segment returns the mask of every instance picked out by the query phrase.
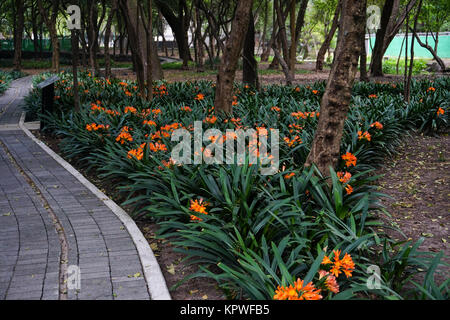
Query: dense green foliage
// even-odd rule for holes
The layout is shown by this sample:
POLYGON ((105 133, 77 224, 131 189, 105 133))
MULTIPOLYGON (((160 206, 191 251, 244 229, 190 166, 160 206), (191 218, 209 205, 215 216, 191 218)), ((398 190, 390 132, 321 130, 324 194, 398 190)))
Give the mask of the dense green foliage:
MULTIPOLYGON (((295 87, 273 85, 264 87, 258 93, 249 87, 235 86, 234 119, 215 117, 213 108, 214 84, 206 81, 155 85, 153 103, 144 102, 137 94, 134 83, 93 78, 84 73, 80 75, 81 113, 74 113, 72 109, 71 76, 63 73, 56 89, 56 112, 50 115, 38 114, 39 93, 35 90, 27 99, 28 111, 47 119, 48 129, 62 137, 61 151, 80 166, 96 171, 102 179, 121 191, 126 204, 135 206, 135 219, 151 219, 158 222, 160 237, 170 237, 191 262, 200 264, 200 271, 195 276, 213 277, 231 298, 272 299, 277 286, 287 286, 300 278, 321 288, 323 298, 336 299, 376 296, 387 299, 413 298, 448 299, 448 281, 438 286, 434 281, 433 275, 443 254, 424 253, 417 250, 422 241, 397 243, 378 230, 381 224, 378 217, 386 213, 379 201, 383 195, 377 191, 375 169, 389 155, 395 153, 396 147, 411 129, 434 133, 447 129, 447 114, 450 101, 450 78, 412 82, 412 101, 406 105, 402 97, 403 87, 402 83, 356 83, 353 89, 353 95, 341 147, 341 154, 350 153, 356 157, 354 166, 342 159, 336 168, 340 175, 330 169, 331 184, 314 168, 303 168, 315 130, 324 83, 295 87), (270 177, 260 174, 258 165, 191 165, 170 164, 170 152, 177 142, 171 142, 171 131, 181 126, 189 129, 195 120, 203 120, 203 129, 216 128, 222 130, 240 128, 275 128, 280 130, 280 171, 270 177), (352 277, 338 276, 340 291, 337 295, 326 290, 317 272, 327 267, 320 263, 334 249, 350 254, 356 265, 352 277), (371 264, 381 268, 380 289, 369 289, 366 284, 371 264), (422 283, 413 277, 419 270, 429 270, 422 283), (155 150, 156 142, 168 148, 155 150), (346 180, 341 178, 344 172, 352 175, 346 180), (195 203, 204 209, 195 211, 195 203)), ((36 84, 49 74, 45 74, 35 79, 36 84)))
POLYGON ((2 94, 9 88, 11 81, 22 77, 26 75, 25 74, 21 72, 16 71, 12 71, 8 72, 0 70, 0 95, 2 94))

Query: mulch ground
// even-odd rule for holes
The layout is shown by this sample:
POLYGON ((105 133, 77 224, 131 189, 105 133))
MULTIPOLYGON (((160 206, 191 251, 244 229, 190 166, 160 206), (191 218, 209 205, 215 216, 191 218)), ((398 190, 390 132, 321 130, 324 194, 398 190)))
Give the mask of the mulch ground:
MULTIPOLYGON (((385 175, 377 182, 382 192, 393 198, 384 198, 383 203, 390 214, 391 218, 384 216, 383 219, 387 225, 400 229, 402 233, 386 228, 385 230, 390 237, 397 240, 418 240, 421 236, 426 239, 419 249, 423 251, 435 252, 444 251, 444 262, 450 263, 450 235, 449 231, 450 221, 450 204, 448 200, 450 195, 449 183, 450 173, 450 138, 448 134, 437 137, 432 137, 420 135, 414 135, 406 138, 398 150, 399 152, 394 158, 387 160, 385 166, 377 172, 385 175)), ((441 272, 436 273, 436 280, 441 281, 450 278, 450 267, 444 267, 441 272)))

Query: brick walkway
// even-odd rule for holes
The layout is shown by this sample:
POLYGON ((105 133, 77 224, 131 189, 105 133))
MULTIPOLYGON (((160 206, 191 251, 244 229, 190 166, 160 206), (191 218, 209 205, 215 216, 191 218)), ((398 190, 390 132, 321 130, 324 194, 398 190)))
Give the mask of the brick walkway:
POLYGON ((0 147, 0 299, 151 299, 144 274, 140 257, 131 236, 119 218, 95 195, 49 155, 20 129, 14 127, 19 121, 21 112, 20 107, 24 95, 30 86, 31 78, 16 80, 10 89, 0 99, 0 147), (80 271, 81 287, 77 290, 75 272, 78 267, 80 271))

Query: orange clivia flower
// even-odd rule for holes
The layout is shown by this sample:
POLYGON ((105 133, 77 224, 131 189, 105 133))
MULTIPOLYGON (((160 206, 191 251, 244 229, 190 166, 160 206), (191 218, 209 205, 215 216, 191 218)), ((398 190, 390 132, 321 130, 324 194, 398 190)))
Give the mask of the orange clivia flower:
POLYGON ((345 188, 347 195, 351 195, 349 194, 353 193, 353 189, 351 185, 350 186, 349 184, 345 186, 345 188))
POLYGON ((151 120, 144 120, 143 123, 144 125, 155 126, 156 126, 156 122, 151 120))
POLYGON ((340 182, 344 184, 348 183, 350 180, 352 176, 351 173, 347 172, 343 173, 345 172, 337 172, 337 176, 338 176, 340 182))
MULTIPOLYGON (((198 200, 194 200, 190 199, 191 203, 189 209, 190 210, 195 212, 200 213, 207 215, 208 215, 208 212, 206 211, 206 207, 210 204, 208 203, 203 201, 203 199, 198 200)), ((191 220, 201 221, 203 220, 195 215, 192 215, 190 216, 191 220)))
POLYGON ((282 111, 281 110, 279 107, 275 106, 271 107, 271 110, 278 112, 282 111))
POLYGON ((127 141, 132 142, 133 140, 133 138, 129 132, 131 130, 128 126, 124 126, 121 130, 121 131, 117 137, 116 136, 116 141, 122 143, 120 144, 124 144, 127 141))
POLYGON ((325 285, 328 290, 336 294, 339 292, 339 286, 338 284, 335 276, 324 270, 320 270, 319 273, 319 280, 326 276, 325 285))
POLYGON ((200 93, 199 94, 198 93, 194 99, 199 101, 204 99, 204 94, 200 93))
POLYGON ((136 108, 131 106, 126 106, 124 110, 125 115, 126 113, 130 112, 134 114, 137 112, 136 108))
POLYGON ((379 130, 382 130, 383 129, 383 125, 379 122, 377 121, 373 123, 369 126, 372 127, 374 127, 379 130))
POLYGON ((368 141, 371 141, 371 135, 366 131, 363 133, 362 131, 358 131, 358 140, 360 140, 364 139, 368 141))
POLYGON ((186 112, 190 112, 193 110, 191 108, 187 106, 184 106, 179 109, 186 112))
POLYGON ((339 259, 340 253, 341 255, 341 250, 333 250, 334 256, 334 262, 326 256, 325 256, 323 262, 322 260, 322 264, 332 264, 332 266, 330 270, 330 273, 334 275, 336 277, 338 277, 340 273, 344 272, 347 278, 352 276, 352 271, 354 270, 355 266, 355 265, 351 257, 348 253, 345 253, 344 257, 341 259, 339 259))
POLYGON ((434 92, 436 89, 434 87, 430 87, 427 89, 427 93, 432 92, 434 92))
POLYGON ((439 116, 444 114, 445 112, 445 110, 443 108, 439 107, 437 111, 437 115, 439 116))
POLYGON ((319 300, 323 297, 320 295, 321 289, 316 289, 313 283, 309 282, 308 284, 304 285, 304 281, 298 278, 296 282, 294 282, 294 286, 290 285, 289 287, 278 286, 273 299, 276 300, 319 300))
POLYGON ((208 117, 206 117, 204 121, 205 122, 212 124, 213 124, 217 121, 217 117, 213 115, 214 116, 208 117))
POLYGON ((312 92, 315 96, 316 95, 318 94, 318 90, 312 90, 312 92))
POLYGON ((354 166, 356 166, 357 159, 352 153, 348 152, 346 154, 342 155, 342 159, 346 161, 346 166, 349 167, 353 165, 354 166))
POLYGON ((287 174, 283 177, 287 180, 293 177, 294 175, 295 177, 295 173, 294 172, 287 174))
POLYGON ((375 94, 370 94, 368 97, 372 99, 378 98, 377 97, 377 95, 375 94))

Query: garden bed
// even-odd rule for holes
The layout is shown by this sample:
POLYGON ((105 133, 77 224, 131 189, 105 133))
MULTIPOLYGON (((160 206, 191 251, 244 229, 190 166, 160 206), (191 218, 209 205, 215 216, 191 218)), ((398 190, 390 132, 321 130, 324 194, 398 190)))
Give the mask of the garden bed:
POLYGON ((241 299, 302 298, 346 299, 357 297, 394 299, 407 298, 445 298, 448 294, 446 283, 437 285, 432 277, 443 254, 417 252, 421 242, 398 243, 381 230, 382 196, 374 182, 378 178, 373 172, 388 156, 392 156, 408 131, 414 129, 430 134, 447 129, 447 113, 450 94, 450 78, 413 81, 411 103, 403 103, 403 83, 359 83, 354 86, 352 101, 341 145, 342 156, 336 171, 330 171, 330 182, 315 169, 303 167, 316 127, 320 102, 325 86, 324 82, 295 86, 265 86, 259 92, 247 86, 236 85, 233 98, 234 118, 222 117, 213 111, 214 82, 157 83, 154 88, 154 98, 151 104, 139 98, 135 84, 128 81, 97 79, 84 72, 80 77, 82 111, 73 114, 70 74, 62 74, 56 89, 56 112, 51 115, 39 115, 37 91, 27 98, 29 112, 46 118, 50 130, 62 138, 61 152, 120 193, 133 218, 158 224, 157 237, 170 240, 178 252, 200 267, 197 276, 216 280, 227 298, 241 299), (280 170, 269 176, 261 175, 259 164, 227 165, 179 165, 172 163, 170 152, 177 143, 170 141, 174 129, 183 128, 190 131, 195 120, 202 121, 203 128, 232 129, 280 130, 280 170), (373 265, 381 269, 380 288, 371 288, 366 285, 373 265), (421 285, 408 281, 421 270, 428 270, 421 285))

